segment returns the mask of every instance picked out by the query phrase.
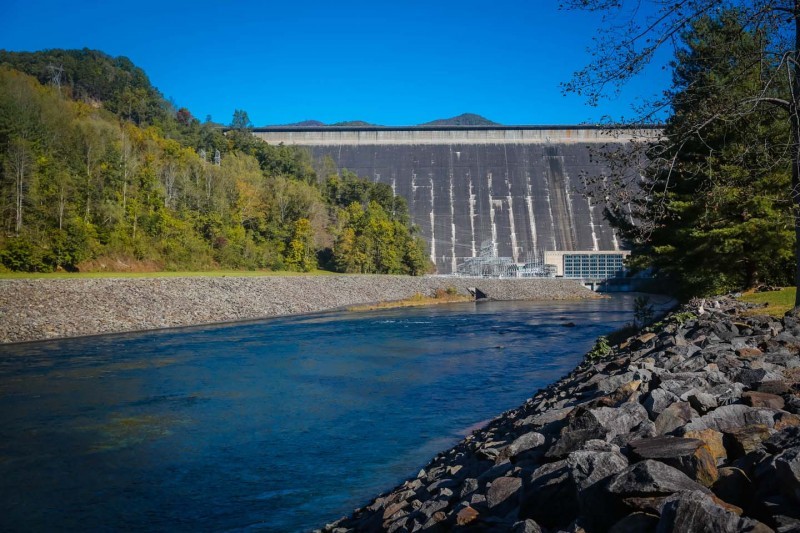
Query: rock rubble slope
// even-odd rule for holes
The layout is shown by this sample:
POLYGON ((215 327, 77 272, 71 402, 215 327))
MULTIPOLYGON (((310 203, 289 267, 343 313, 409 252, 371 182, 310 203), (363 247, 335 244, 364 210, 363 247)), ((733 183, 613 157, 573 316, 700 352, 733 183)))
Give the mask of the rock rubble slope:
POLYGON ((800 319, 790 316, 780 319, 742 314, 746 305, 727 298, 689 306, 665 319, 659 326, 617 345, 606 357, 585 362, 562 380, 539 392, 521 407, 505 413, 431 461, 418 475, 345 518, 324 528, 325 532, 366 531, 562 531, 575 532, 800 531, 800 319))
POLYGON ((224 322, 319 311, 354 305, 409 298, 416 293, 430 295, 437 289, 455 288, 464 295, 469 288, 477 287, 490 298, 498 300, 550 300, 592 298, 597 295, 574 281, 558 279, 486 279, 361 275, 344 276, 127 278, 0 280, 0 342, 14 342, 224 322))

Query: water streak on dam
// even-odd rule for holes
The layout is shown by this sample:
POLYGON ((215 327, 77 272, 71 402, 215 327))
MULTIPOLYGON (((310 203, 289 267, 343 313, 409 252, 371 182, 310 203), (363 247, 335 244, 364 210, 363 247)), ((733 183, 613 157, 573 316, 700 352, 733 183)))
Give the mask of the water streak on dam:
MULTIPOLYGON (((618 130, 611 132, 603 128, 579 126, 473 127, 446 126, 442 127, 408 127, 320 128, 276 127, 257 129, 253 134, 271 144, 283 143, 308 147, 318 170, 327 157, 340 169, 347 169, 361 176, 390 185, 397 194, 406 198, 412 219, 428 244, 428 251, 439 273, 450 273, 463 258, 476 256, 482 241, 493 240, 496 254, 524 262, 528 253, 543 250, 619 250, 620 243, 612 229, 602 217, 603 205, 582 195, 586 175, 600 175, 608 169, 596 153, 606 143, 624 143, 641 138, 642 130, 618 130)), ((652 136, 656 129, 643 132, 652 136)))

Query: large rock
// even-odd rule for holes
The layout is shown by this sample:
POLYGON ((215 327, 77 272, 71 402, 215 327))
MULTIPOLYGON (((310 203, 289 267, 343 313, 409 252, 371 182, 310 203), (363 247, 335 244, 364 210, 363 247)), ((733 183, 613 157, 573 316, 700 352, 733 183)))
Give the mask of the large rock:
POLYGON ((706 392, 695 390, 685 394, 686 400, 690 403, 691 407, 701 414, 704 414, 719 407, 715 396, 706 392))
POLYGON ((571 430, 567 427, 554 443, 546 451, 545 456, 550 459, 563 459, 573 452, 582 449, 587 441, 591 440, 604 439, 606 434, 601 427, 597 426, 589 429, 583 429, 571 430))
POLYGON ((699 415, 691 407, 688 402, 675 402, 665 409, 655 420, 655 426, 656 434, 661 435, 668 434, 686 425, 690 421, 699 415))
POLYGON ((754 407, 761 407, 779 410, 784 408, 785 404, 783 398, 777 395, 764 392, 749 391, 742 394, 742 399, 745 404, 754 407))
POLYGON ((522 484, 522 480, 517 477, 501 477, 493 480, 486 494, 486 503, 490 510, 496 513, 503 514, 501 510, 509 510, 518 504, 519 495, 522 484))
POLYGON ((578 505, 576 497, 576 488, 572 480, 570 467, 566 460, 556 462, 543 465, 534 471, 524 483, 519 514, 520 519, 532 519, 539 524, 548 528, 565 527, 573 521, 578 514, 578 505))
POLYGON ((639 381, 648 380, 649 376, 643 371, 639 370, 608 376, 599 375, 599 379, 594 384, 596 388, 606 394, 611 393, 620 388, 620 387, 633 381, 639 381))
POLYGON ((534 521, 530 519, 525 520, 517 522, 513 524, 511 531, 513 533, 542 533, 541 527, 534 521))
POLYGON ((661 517, 658 524, 657 533, 679 532, 684 533, 717 533, 740 532, 769 533, 773 531, 764 524, 748 518, 740 516, 715 502, 708 494, 696 491, 686 491, 666 498, 661 509, 661 517))
POLYGON ((729 467, 724 467, 719 469, 719 476, 712 489, 714 493, 721 499, 732 504, 743 508, 749 505, 753 500, 753 485, 751 480, 741 468, 729 467))
POLYGON ((561 459, 573 452, 581 449, 587 441, 597 439, 611 441, 617 437, 629 435, 635 430, 641 427, 644 432, 649 434, 652 430, 646 409, 637 402, 630 402, 615 408, 609 407, 600 407, 591 409, 581 408, 575 410, 570 417, 568 425, 563 429, 559 437, 546 452, 546 457, 553 459, 561 459))
POLYGON ((619 518, 632 512, 656 513, 664 499, 675 492, 696 490, 706 493, 711 493, 708 489, 694 481, 681 471, 664 463, 653 460, 644 460, 629 467, 612 477, 608 483, 606 489, 610 499, 608 512, 619 518))
POLYGON ((606 451, 595 451, 577 451, 570 454, 566 461, 569 468, 572 481, 579 492, 585 490, 599 482, 604 480, 617 473, 629 466, 628 460, 620 452, 606 451))
POLYGON ((678 469, 702 485, 709 487, 714 484, 718 477, 716 461, 709 447, 702 441, 697 439, 670 437, 657 437, 632 441, 630 447, 633 455, 639 459, 655 459, 678 469))
POLYGON ((777 482, 782 489, 785 496, 791 499, 796 505, 800 505, 800 447, 794 447, 782 452, 775 457, 775 466, 777 474, 777 482))
POLYGON ((679 397, 672 393, 662 388, 655 388, 648 393, 643 402, 643 405, 647 410, 652 420, 656 419, 658 415, 662 413, 665 409, 675 402, 679 401, 679 397))
POLYGON ((574 407, 565 407, 567 408, 555 409, 549 409, 541 413, 529 416, 515 423, 515 426, 525 426, 530 425, 536 427, 540 427, 554 422, 558 422, 564 419, 573 411, 574 407))
POLYGON ((756 388, 761 382, 768 381, 774 381, 782 379, 781 375, 762 368, 746 368, 741 370, 740 370, 736 376, 736 381, 743 383, 747 388, 756 388))
POLYGON ((480 513, 475 509, 470 506, 467 506, 458 511, 456 519, 456 524, 460 526, 464 526, 473 522, 478 518, 480 513))
POLYGON ((571 453, 566 461, 570 469, 570 478, 576 489, 580 512, 587 525, 600 530, 607 529, 612 522, 613 518, 602 511, 606 504, 604 481, 628 467, 628 460, 618 451, 583 450, 571 453))
POLYGON ((767 440, 771 435, 770 428, 762 424, 756 424, 754 425, 732 429, 725 433, 724 443, 730 459, 736 459, 756 450, 761 447, 763 441, 767 440))
POLYGON ((721 432, 708 428, 709 429, 684 431, 682 435, 686 438, 697 439, 703 441, 708 447, 718 466, 722 462, 727 459, 727 452, 724 446, 723 434, 721 432))
POLYGON ((764 446, 769 453, 779 453, 786 449, 800 446, 800 427, 796 426, 790 426, 779 431, 763 442, 764 446))
POLYGON ((735 404, 723 406, 701 417, 693 419, 683 427, 683 432, 706 429, 710 428, 724 433, 735 429, 758 424, 763 424, 770 428, 774 427, 777 411, 772 409, 750 407, 745 405, 735 404))
POLYGON ((649 420, 647 411, 640 403, 627 403, 617 408, 604 407, 591 410, 590 413, 601 427, 606 431, 606 440, 611 441, 619 435, 625 435, 644 422, 649 420))
POLYGON ((538 447, 545 443, 545 438, 541 433, 535 432, 530 432, 522 435, 517 438, 509 445, 501 449, 498 455, 499 460, 507 458, 511 459, 523 453, 538 447))

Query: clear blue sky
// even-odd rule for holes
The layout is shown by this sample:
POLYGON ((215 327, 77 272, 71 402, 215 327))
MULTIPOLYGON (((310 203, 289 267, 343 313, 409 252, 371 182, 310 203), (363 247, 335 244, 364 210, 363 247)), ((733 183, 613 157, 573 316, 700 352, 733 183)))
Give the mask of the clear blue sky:
POLYGON ((563 124, 598 121, 604 116, 631 116, 631 105, 639 97, 669 87, 669 72, 654 67, 620 95, 597 108, 587 107, 580 97, 562 95, 559 84, 588 61, 587 49, 596 30, 597 18, 587 13, 558 11, 559 0, 482 1, 462 0, 356 1, 352 0, 248 1, 105 1, 5 0, 0 28, 0 49, 30 51, 51 48, 90 48, 128 57, 146 71, 156 88, 202 120, 210 114, 216 122, 229 123, 235 108, 245 109, 256 126, 314 119, 329 123, 352 119, 387 125, 416 124, 471 111, 503 124, 563 124))

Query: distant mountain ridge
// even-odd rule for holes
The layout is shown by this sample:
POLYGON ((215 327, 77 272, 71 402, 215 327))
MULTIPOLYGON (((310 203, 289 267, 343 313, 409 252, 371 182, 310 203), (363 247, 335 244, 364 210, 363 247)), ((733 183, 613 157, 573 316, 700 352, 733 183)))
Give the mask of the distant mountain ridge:
POLYGON ((454 117, 443 119, 439 119, 422 124, 422 126, 486 126, 499 125, 499 124, 479 115, 471 113, 465 113, 454 117))
MULTIPOLYGON (((439 119, 421 124, 418 126, 490 126, 499 124, 479 115, 471 113, 465 113, 451 118, 439 119)), ((316 120, 306 120, 298 122, 280 125, 276 127, 308 127, 313 128, 336 127, 380 127, 380 125, 374 124, 359 120, 349 121, 345 121, 329 124, 316 120)))
POLYGON ((363 127, 378 126, 378 125, 359 120, 351 121, 345 121, 329 124, 315 120, 305 120, 299 122, 280 125, 277 127, 363 127))

